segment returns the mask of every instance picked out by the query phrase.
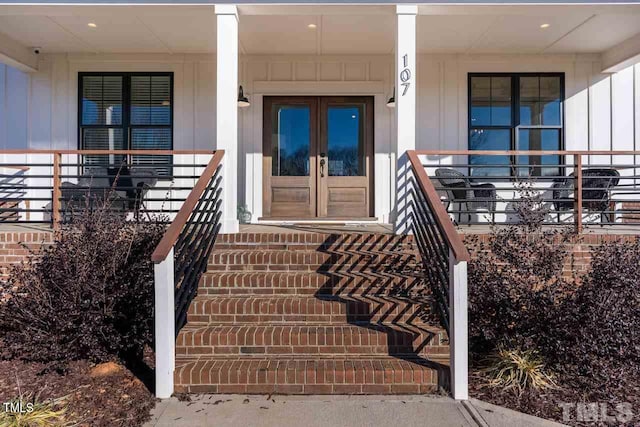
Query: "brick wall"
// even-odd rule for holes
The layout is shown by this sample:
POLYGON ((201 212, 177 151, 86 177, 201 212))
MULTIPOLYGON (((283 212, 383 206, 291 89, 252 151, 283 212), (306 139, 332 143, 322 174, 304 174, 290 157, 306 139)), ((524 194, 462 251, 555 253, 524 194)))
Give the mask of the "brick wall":
MULTIPOLYGON (((563 272, 565 276, 570 277, 576 273, 579 275, 588 271, 591 261, 591 249, 595 246, 605 243, 611 242, 622 241, 633 242, 640 238, 640 235, 626 234, 582 234, 584 235, 574 237, 571 243, 572 247, 571 254, 565 263, 563 272)), ((490 235, 486 234, 477 235, 481 241, 488 242, 490 235)), ((465 238, 469 239, 471 235, 466 235, 465 238)))
POLYGON ((27 256, 30 250, 38 250, 43 243, 51 243, 53 235, 51 232, 0 232, 0 278, 5 278, 8 276, 11 266, 24 260, 27 256))
MULTIPOLYGON (((52 241, 52 233, 44 231, 34 232, 6 232, 0 232, 0 278, 7 277, 10 266, 23 260, 26 256, 28 252, 25 245, 33 250, 38 249, 42 243, 48 243, 52 241)), ((574 270, 578 272, 586 271, 589 267, 590 261, 590 250, 592 246, 607 242, 622 240, 631 241, 635 241, 638 237, 637 235, 591 234, 585 234, 580 237, 580 241, 576 238, 572 252, 572 260, 565 265, 565 270, 569 275, 574 270)), ((486 242, 489 238, 489 234, 483 234, 478 237, 486 242)))

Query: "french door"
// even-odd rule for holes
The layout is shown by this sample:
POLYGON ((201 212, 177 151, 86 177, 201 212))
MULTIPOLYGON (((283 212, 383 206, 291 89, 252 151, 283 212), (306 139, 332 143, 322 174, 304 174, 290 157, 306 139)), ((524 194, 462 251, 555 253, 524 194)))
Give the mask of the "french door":
POLYGON ((373 202, 372 190, 373 148, 373 97, 265 97, 263 105, 263 215, 268 218, 313 218, 364 219, 372 216, 373 202))

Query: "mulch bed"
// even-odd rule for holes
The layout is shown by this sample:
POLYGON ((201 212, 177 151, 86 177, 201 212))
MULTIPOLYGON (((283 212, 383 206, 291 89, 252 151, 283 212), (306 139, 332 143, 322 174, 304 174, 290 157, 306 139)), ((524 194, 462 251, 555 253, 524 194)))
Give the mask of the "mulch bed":
POLYGON ((64 370, 52 369, 41 363, 27 363, 20 361, 0 361, 0 403, 15 400, 19 395, 33 394, 41 401, 60 398, 66 395, 67 409, 67 418, 74 420, 81 426, 125 426, 129 427, 140 426, 150 418, 150 411, 155 405, 156 400, 146 386, 127 369, 120 365, 112 363, 95 366, 86 361, 77 361, 69 363, 64 370))
POLYGON ((583 387, 561 384, 561 389, 540 391, 532 390, 526 390, 519 395, 513 391, 485 386, 486 382, 478 375, 471 374, 469 380, 470 396, 490 403, 542 418, 577 427, 589 427, 619 425, 632 426, 640 426, 640 378, 628 378, 625 384, 618 384, 617 390, 612 391, 605 386, 595 386, 588 390, 583 387), (570 420, 563 419, 563 411, 560 404, 573 404, 596 403, 607 406, 607 414, 615 418, 617 414, 614 406, 619 403, 631 404, 634 417, 632 421, 623 424, 614 420, 603 422, 602 413, 598 413, 598 421, 591 421, 577 420, 577 413, 574 405, 569 411, 570 420))

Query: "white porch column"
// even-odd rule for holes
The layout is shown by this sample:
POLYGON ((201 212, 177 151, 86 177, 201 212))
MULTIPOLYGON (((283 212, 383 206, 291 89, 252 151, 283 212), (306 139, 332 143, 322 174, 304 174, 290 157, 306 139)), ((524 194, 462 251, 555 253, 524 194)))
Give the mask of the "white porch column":
POLYGON ((405 151, 415 149, 416 144, 416 17, 418 9, 416 5, 396 5, 397 29, 395 55, 395 95, 396 143, 396 195, 394 211, 395 232, 401 234, 410 232, 409 216, 409 179, 411 172, 411 167, 405 151))
POLYGON ((216 122, 216 134, 217 148, 225 150, 222 173, 223 183, 223 198, 222 233, 239 233, 239 223, 237 219, 238 177, 238 111, 237 102, 238 80, 238 18, 236 5, 230 4, 217 4, 215 8, 217 23, 217 51, 216 122))
POLYGON ((450 353, 451 392, 454 399, 459 400, 468 400, 468 319, 467 282, 467 261, 456 261, 454 253, 450 249, 449 254, 449 327, 450 353))
POLYGON ((163 399, 171 397, 174 391, 175 347, 176 338, 175 331, 175 309, 174 296, 175 292, 174 275, 174 252, 173 247, 163 262, 154 265, 155 318, 155 365, 156 397, 163 399))

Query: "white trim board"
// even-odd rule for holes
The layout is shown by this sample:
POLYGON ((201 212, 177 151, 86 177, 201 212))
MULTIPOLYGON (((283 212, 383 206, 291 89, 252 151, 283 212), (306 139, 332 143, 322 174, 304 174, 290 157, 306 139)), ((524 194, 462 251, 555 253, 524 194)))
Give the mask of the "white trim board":
POLYGON ((312 96, 316 95, 323 96, 343 96, 354 95, 371 96, 385 93, 385 83, 382 81, 253 81, 253 92, 257 95, 269 96, 288 95, 312 96))

